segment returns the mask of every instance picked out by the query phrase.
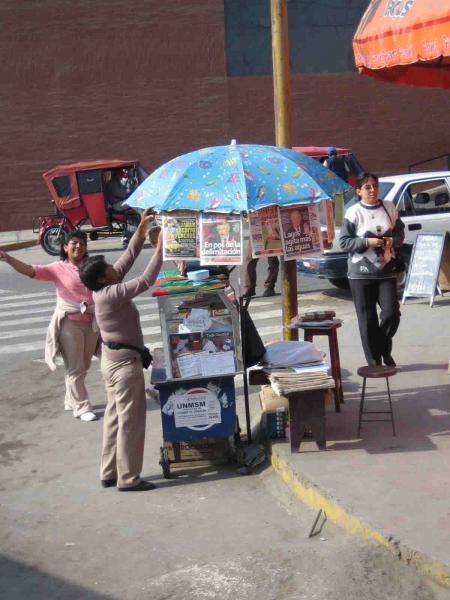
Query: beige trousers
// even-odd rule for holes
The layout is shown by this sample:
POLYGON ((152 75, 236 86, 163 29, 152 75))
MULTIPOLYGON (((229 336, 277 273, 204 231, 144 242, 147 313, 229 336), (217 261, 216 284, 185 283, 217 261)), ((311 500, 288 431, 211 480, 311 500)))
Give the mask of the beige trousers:
POLYGON ((67 410, 71 409, 76 418, 92 409, 85 383, 86 374, 90 366, 92 357, 95 351, 98 341, 99 333, 93 331, 91 322, 74 321, 66 318, 62 320, 59 338, 59 343, 66 370, 65 380, 66 390, 64 405, 67 410))
POLYGON ((117 479, 117 486, 121 488, 136 486, 141 480, 140 475, 143 464, 146 414, 145 383, 140 355, 136 354, 133 358, 114 361, 102 356, 101 369, 105 382, 107 394, 107 404, 104 417, 103 440, 100 476, 101 480, 110 480, 117 479))

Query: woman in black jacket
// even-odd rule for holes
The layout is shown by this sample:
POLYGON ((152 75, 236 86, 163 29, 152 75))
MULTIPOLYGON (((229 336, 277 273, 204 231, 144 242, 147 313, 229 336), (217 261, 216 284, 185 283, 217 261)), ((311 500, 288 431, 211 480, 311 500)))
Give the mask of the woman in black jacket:
POLYGON ((358 178, 355 191, 361 200, 347 210, 340 236, 340 247, 349 252, 348 265, 348 277, 357 315, 363 349, 369 365, 379 365, 396 366, 392 354, 392 341, 400 322, 400 311, 397 290, 397 276, 402 268, 397 256, 404 240, 404 225, 400 219, 395 205, 389 201, 384 202, 378 198, 378 177, 370 173, 363 173, 358 178), (377 304, 381 310, 379 317, 377 311, 377 304))

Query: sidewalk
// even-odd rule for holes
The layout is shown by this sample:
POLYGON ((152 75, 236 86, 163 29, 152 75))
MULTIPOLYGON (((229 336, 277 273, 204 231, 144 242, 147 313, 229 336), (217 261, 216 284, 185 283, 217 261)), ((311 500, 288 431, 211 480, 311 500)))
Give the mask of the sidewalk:
MULTIPOLYGON (((398 374, 390 380, 397 434, 393 438, 391 423, 363 423, 360 439, 356 438, 359 404, 362 379, 355 373, 364 363, 354 314, 339 314, 345 321, 338 333, 344 384, 345 403, 340 413, 335 413, 330 406, 327 413, 327 450, 320 452, 312 441, 303 442, 299 453, 292 454, 288 443, 283 440, 272 443, 272 463, 275 469, 303 502, 316 509, 323 509, 329 519, 350 532, 373 539, 407 562, 415 564, 420 571, 443 585, 450 586, 450 467, 450 376, 447 370, 450 353, 450 298, 439 297, 434 308, 430 308, 426 300, 410 301, 402 307, 402 323, 395 339, 393 355, 400 366, 398 374)), ((385 409, 385 380, 368 380, 367 397, 370 410, 385 409)))
POLYGON ((0 232, 0 250, 10 251, 31 247, 37 244, 38 235, 31 230, 22 230, 18 231, 14 231, 0 232))

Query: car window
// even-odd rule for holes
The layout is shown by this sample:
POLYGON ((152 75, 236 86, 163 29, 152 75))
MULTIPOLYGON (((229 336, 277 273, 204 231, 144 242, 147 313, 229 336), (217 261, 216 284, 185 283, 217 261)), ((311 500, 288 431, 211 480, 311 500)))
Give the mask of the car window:
POLYGON ((415 182, 407 186, 403 194, 398 207, 401 216, 413 216, 446 213, 450 212, 450 191, 444 179, 426 180, 425 181, 415 182))

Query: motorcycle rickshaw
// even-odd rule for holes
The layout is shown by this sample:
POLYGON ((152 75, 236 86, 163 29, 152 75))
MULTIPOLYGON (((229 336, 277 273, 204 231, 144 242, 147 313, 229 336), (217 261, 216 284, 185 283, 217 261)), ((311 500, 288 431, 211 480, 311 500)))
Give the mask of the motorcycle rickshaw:
POLYGON ((113 178, 117 178, 126 191, 125 198, 149 175, 137 161, 110 160, 108 161, 90 161, 57 166, 43 173, 43 178, 50 192, 52 203, 55 209, 55 213, 38 217, 33 220, 33 231, 39 234, 39 242, 47 253, 54 256, 59 254, 61 245, 65 240, 68 233, 81 228, 93 241, 101 237, 119 236, 126 244, 136 228, 139 218, 134 210, 125 206, 118 211, 113 194, 113 178))

